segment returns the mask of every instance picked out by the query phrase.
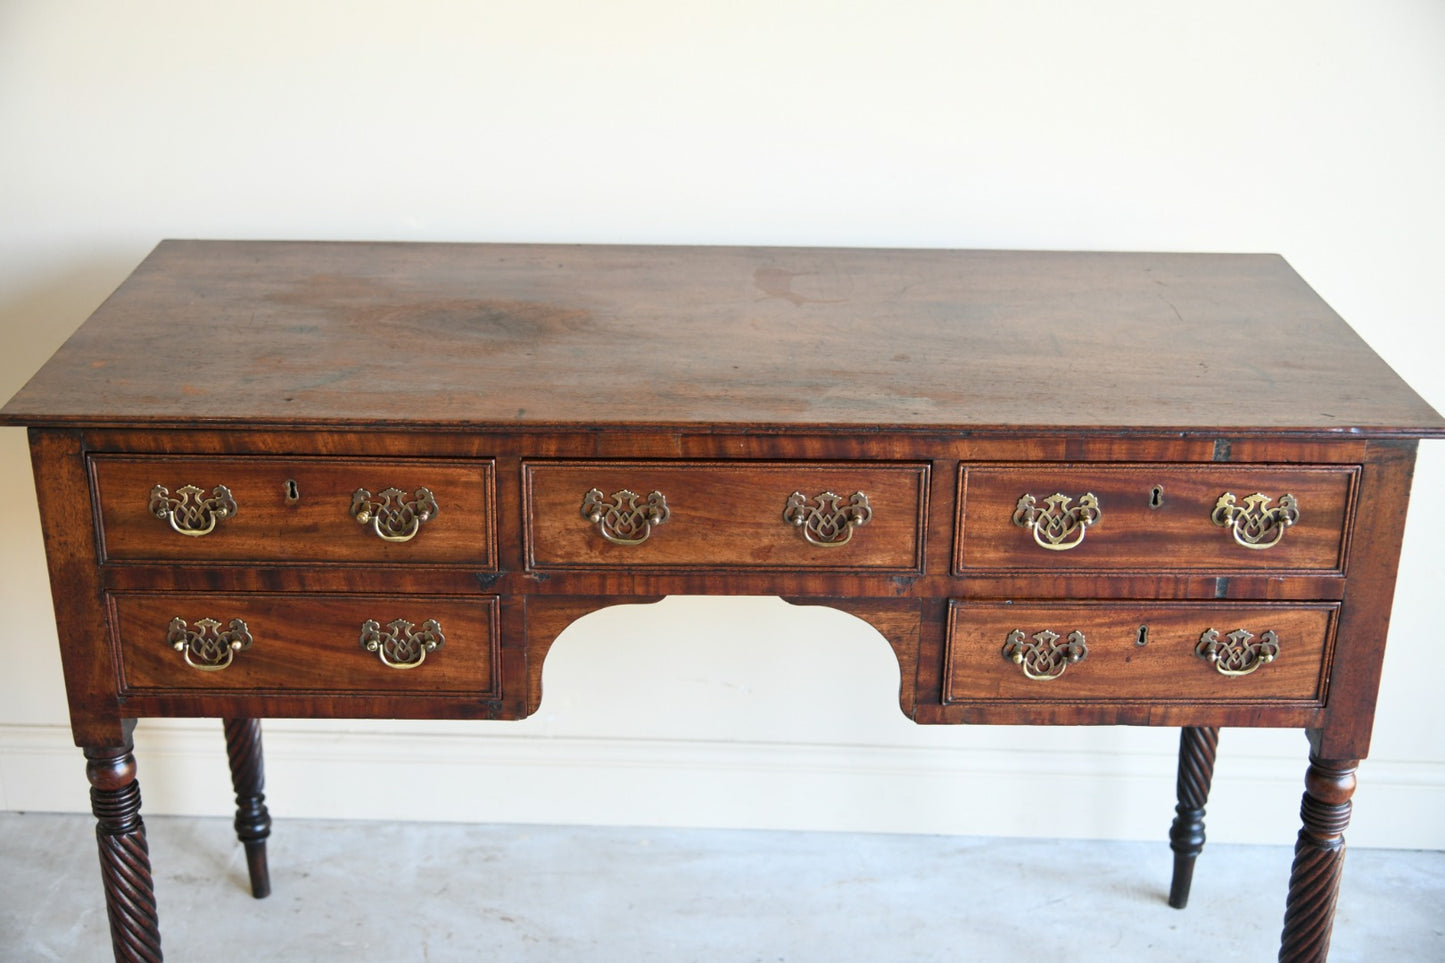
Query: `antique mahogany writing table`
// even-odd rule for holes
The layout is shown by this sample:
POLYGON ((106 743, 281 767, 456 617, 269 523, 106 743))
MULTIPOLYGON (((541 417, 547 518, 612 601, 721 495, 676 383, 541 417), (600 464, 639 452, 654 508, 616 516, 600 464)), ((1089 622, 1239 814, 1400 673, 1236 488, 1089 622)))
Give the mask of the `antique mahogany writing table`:
POLYGON ((116 958, 159 959, 159 934, 130 735, 138 716, 223 717, 254 890, 268 891, 258 722, 264 716, 518 719, 538 709, 543 658, 565 625, 600 606, 679 593, 764 594, 844 609, 877 627, 902 665, 901 710, 917 723, 1156 724, 1182 728, 1172 904, 1186 903, 1220 726, 1302 727, 1311 747, 1280 958, 1326 956, 1356 767, 1368 747, 1417 438, 1445 436, 1443 422, 1276 256, 234 242, 163 242, 0 414, 0 423, 28 426, 75 740, 86 756, 116 958))

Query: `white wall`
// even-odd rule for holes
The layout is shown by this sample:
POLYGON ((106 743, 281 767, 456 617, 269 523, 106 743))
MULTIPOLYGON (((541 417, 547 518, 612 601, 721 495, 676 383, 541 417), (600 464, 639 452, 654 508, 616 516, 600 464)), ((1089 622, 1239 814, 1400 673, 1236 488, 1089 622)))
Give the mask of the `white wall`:
MULTIPOLYGON (((1364 2, 1044 2, 561 0, 522 3, 257 0, 244 4, 7 0, 0 15, 0 396, 14 391, 162 236, 796 244, 1279 251, 1435 406, 1444 408, 1445 200, 1445 6, 1435 0, 1364 2)), ((268 723, 270 798, 276 814, 744 826, 1162 838, 1172 813, 1173 730, 918 729, 896 712, 896 667, 882 639, 844 615, 765 600, 670 599, 656 607, 606 610, 570 628, 549 657, 542 713, 519 724, 268 723)), ((1445 444, 1423 444, 1372 755, 1360 774, 1353 844, 1445 847, 1445 726, 1435 708, 1445 640, 1439 630, 1445 444)), ((0 429, 0 809, 85 809, 81 756, 71 745, 23 430, 0 429)), ((1292 841, 1306 747, 1300 733, 1226 731, 1210 819, 1212 840, 1292 841)), ((137 735, 148 812, 227 813, 230 800, 217 723, 143 721, 137 735)))

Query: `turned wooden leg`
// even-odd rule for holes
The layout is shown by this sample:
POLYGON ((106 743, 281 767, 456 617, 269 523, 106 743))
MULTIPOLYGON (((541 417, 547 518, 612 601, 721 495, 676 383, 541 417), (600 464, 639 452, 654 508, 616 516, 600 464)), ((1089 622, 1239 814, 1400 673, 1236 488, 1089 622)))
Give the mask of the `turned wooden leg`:
POLYGON ((271 819, 264 800, 264 776, 260 721, 255 719, 227 719, 223 722, 237 808, 234 826, 239 841, 244 845, 253 897, 260 899, 268 896, 271 891, 265 841, 270 835, 271 819))
POLYGON ((91 785, 91 802, 95 819, 100 862, 115 959, 119 961, 161 961, 162 957, 155 896, 144 826, 140 814, 141 801, 130 737, 131 726, 125 727, 125 745, 84 747, 87 777, 91 785))
POLYGON ((1174 853, 1174 865, 1168 905, 1182 909, 1187 905, 1195 862, 1205 844, 1204 815, 1212 780, 1219 730, 1214 727, 1184 727, 1181 731, 1178 767, 1176 816, 1170 830, 1170 846, 1174 853))
POLYGON ((1287 900, 1279 960, 1294 963, 1324 961, 1327 956, 1345 849, 1343 834, 1351 814, 1351 798, 1356 785, 1355 771, 1359 760, 1323 760, 1312 754, 1305 780, 1306 789, 1301 806, 1302 827, 1297 841, 1287 900))

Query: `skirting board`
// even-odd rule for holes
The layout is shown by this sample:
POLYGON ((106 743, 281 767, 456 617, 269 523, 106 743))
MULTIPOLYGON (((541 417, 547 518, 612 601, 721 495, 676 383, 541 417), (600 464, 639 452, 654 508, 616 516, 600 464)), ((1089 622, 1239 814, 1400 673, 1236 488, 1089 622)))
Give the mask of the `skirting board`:
MULTIPOLYGON (((400 731, 276 721, 264 724, 268 805, 276 817, 556 824, 636 825, 995 836, 1164 840, 1174 811, 1174 755, 1165 751, 1081 752, 1073 748, 858 746, 686 740, 560 738, 466 733, 415 725, 400 731)), ((1294 755, 1229 752, 1234 730, 1225 730, 1207 820, 1210 841, 1292 845, 1305 761, 1303 739, 1294 755)), ((136 742, 145 813, 230 817, 232 799, 219 723, 208 719, 138 727, 136 742)), ((1445 849, 1445 829, 1435 817, 1445 806, 1445 766, 1371 758, 1362 765, 1349 844, 1382 848, 1445 849)), ((0 808, 18 811, 88 811, 82 758, 63 726, 2 726, 0 730, 0 808)))

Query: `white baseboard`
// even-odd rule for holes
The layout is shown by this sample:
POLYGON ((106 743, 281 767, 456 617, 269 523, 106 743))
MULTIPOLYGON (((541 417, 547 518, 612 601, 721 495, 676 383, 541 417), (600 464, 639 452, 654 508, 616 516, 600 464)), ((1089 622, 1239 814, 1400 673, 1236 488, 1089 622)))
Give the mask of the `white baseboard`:
MULTIPOLYGON (((265 741, 268 803, 277 817, 665 826, 1076 838, 1165 839, 1174 803, 1174 744, 1157 738, 1147 747, 1080 749, 1089 742, 1087 729, 1063 748, 986 739, 967 747, 860 745, 556 737, 463 732, 447 725, 266 722, 265 741)), ((1286 845, 1294 841, 1305 756, 1303 740, 1293 755, 1230 738, 1223 741, 1206 825, 1210 841, 1286 845)), ((187 719, 137 729, 137 752, 146 813, 231 816, 231 795, 219 722, 187 719)), ((1445 765, 1374 759, 1364 762, 1348 841, 1354 846, 1445 850, 1445 830, 1434 816, 1445 807, 1445 765)), ((22 811, 88 811, 82 759, 64 726, 0 726, 0 808, 22 811)))

